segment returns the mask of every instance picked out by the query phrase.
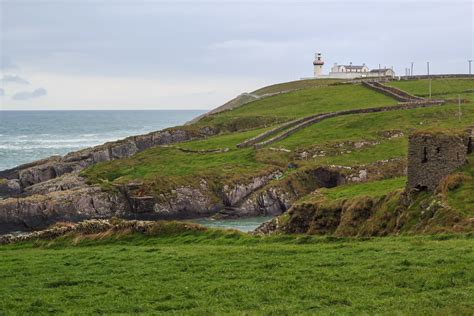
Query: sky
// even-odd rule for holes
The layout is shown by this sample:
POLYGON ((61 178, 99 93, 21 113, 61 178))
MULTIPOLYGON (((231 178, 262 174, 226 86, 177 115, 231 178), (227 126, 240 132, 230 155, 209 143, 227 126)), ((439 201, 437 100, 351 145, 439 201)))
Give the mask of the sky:
POLYGON ((244 92, 250 92, 262 86, 311 76, 314 53, 321 52, 325 61, 324 72, 328 72, 333 63, 365 63, 371 68, 382 66, 393 67, 397 73, 403 75, 410 62, 414 62, 414 74, 426 74, 426 62, 430 61, 430 73, 468 73, 468 59, 473 59, 474 43, 474 0, 418 1, 399 0, 395 1, 236 1, 222 0, 218 1, 70 0, 0 0, 0 110, 182 109, 211 109, 244 92))

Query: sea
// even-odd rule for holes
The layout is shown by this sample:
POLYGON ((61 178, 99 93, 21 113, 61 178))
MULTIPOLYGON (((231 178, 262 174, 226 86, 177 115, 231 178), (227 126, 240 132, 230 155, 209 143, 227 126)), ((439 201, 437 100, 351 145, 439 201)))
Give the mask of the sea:
MULTIPOLYGON (((164 110, 120 111, 0 111, 0 170, 12 168, 19 165, 55 155, 63 155, 70 152, 135 135, 143 134, 174 126, 180 125, 204 113, 204 110, 164 110)), ((270 218, 266 217, 256 217, 243 219, 225 220, 200 219, 195 221, 207 227, 224 228, 230 228, 243 231, 251 231, 270 218)))
POLYGON ((148 110, 138 111, 134 110, 128 111, 0 111, 0 170, 11 168, 21 164, 56 155, 63 155, 69 152, 101 144, 110 141, 118 140, 129 136, 142 134, 182 124, 205 112, 204 110, 148 110))

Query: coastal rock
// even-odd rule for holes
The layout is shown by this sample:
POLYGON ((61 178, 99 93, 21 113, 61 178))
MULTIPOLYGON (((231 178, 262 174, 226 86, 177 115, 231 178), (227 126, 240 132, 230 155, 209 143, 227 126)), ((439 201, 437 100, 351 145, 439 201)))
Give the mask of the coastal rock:
POLYGON ((43 182, 32 185, 28 187, 24 190, 23 195, 32 195, 47 194, 53 192, 70 190, 74 188, 85 187, 86 185, 85 180, 76 174, 66 174, 66 175, 43 182))
POLYGON ((289 192, 287 192, 277 187, 270 187, 270 188, 263 190, 257 192, 251 196, 242 203, 239 208, 239 214, 246 216, 276 215, 279 215, 288 209, 291 205, 294 200, 294 196, 289 192))
POLYGON ((171 192, 171 197, 169 197, 164 201, 155 203, 153 207, 153 211, 162 218, 181 218, 200 217, 213 214, 215 213, 223 207, 223 203, 221 201, 213 200, 207 191, 199 188, 185 187, 179 187, 171 192))
MULTIPOLYGON (((63 157, 57 156, 22 165, 12 169, 0 171, 0 177, 9 180, 19 179, 22 192, 33 185, 47 181, 61 176, 66 174, 80 171, 92 165, 100 162, 129 157, 141 151, 154 146, 163 145, 195 139, 214 135, 218 131, 209 127, 203 127, 200 129, 168 129, 151 133, 144 135, 135 136, 78 151, 69 153, 63 157)), ((1 192, 6 196, 11 196, 8 190, 4 187, 1 192)), ((11 194, 16 194, 13 190, 11 194)))
POLYGON ((32 230, 42 229, 58 221, 67 221, 76 222, 84 219, 97 218, 108 218, 125 214, 128 210, 128 206, 121 196, 102 192, 99 187, 87 187, 39 195, 34 195, 19 199, 11 198, 0 200, 0 232, 32 230))
POLYGON ((21 192, 21 188, 20 181, 16 179, 11 180, 1 179, 0 180, 0 198, 10 196, 16 196, 20 194, 21 192))
POLYGON ((271 180, 279 177, 283 174, 281 172, 277 172, 264 176, 258 177, 254 177, 249 183, 243 184, 237 184, 233 186, 226 185, 223 189, 224 200, 225 206, 233 206, 237 204, 241 201, 246 197, 256 190, 262 187, 266 184, 271 180))

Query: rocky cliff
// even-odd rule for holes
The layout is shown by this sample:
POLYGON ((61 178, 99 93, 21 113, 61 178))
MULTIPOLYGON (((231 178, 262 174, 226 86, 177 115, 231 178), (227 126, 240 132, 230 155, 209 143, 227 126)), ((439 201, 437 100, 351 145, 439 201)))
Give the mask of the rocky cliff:
POLYGON ((63 157, 55 156, 45 159, 22 165, 12 169, 0 171, 0 198, 4 198, 28 194, 28 188, 36 184, 44 182, 69 173, 76 173, 96 163, 129 157, 148 148, 160 145, 164 145, 211 136, 218 132, 210 127, 203 127, 199 129, 189 128, 172 128, 143 135, 133 136, 117 141, 70 153, 63 157))
POLYGON ((167 192, 163 192, 157 196, 145 196, 137 194, 140 188, 140 183, 132 183, 105 191, 97 185, 87 185, 84 179, 76 174, 68 174, 26 187, 22 197, 11 197, 0 201, 0 233, 12 231, 23 231, 43 229, 53 223, 65 221, 75 222, 87 219, 100 219, 114 217, 133 219, 183 219, 214 215, 227 206, 231 207, 243 202, 251 194, 282 174, 279 171, 256 176, 243 183, 239 183, 222 185, 210 184, 203 179, 198 185, 179 186, 167 192))
MULTIPOLYGON (((410 135, 409 142, 407 183, 405 188, 382 194, 371 196, 369 190, 358 196, 333 200, 322 197, 299 200, 287 211, 256 229, 255 234, 291 233, 298 234, 329 234, 339 236, 380 236, 407 233, 428 233, 472 231, 474 227, 474 220, 471 215, 469 198, 472 194, 473 176, 473 167, 469 163, 469 156, 472 152, 471 129, 467 130, 448 130, 419 131, 410 135), (462 165, 466 170, 462 172, 456 172, 462 165)), ((394 168, 390 167, 384 169, 401 171, 407 168, 400 165, 394 168)), ((353 177, 346 175, 344 183, 356 182, 353 177)), ((372 174, 369 168, 365 168, 364 174, 372 174)), ((401 176, 401 172, 390 176, 401 176)), ((376 170, 384 170, 380 165, 376 170)), ((371 176, 372 180, 378 178, 371 176)))

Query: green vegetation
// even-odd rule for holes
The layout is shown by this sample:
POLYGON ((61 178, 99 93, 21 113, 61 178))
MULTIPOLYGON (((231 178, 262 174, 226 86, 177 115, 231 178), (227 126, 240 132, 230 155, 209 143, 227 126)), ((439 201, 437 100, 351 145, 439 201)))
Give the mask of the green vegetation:
MULTIPOLYGON (((250 130, 223 134, 205 139, 181 143, 174 146, 152 148, 130 158, 95 165, 83 173, 91 182, 108 184, 112 182, 122 183, 133 180, 144 181, 155 191, 170 189, 179 184, 198 183, 201 178, 231 179, 233 181, 244 181, 257 173, 269 172, 277 168, 285 169, 289 162, 297 162, 298 166, 309 167, 333 164, 351 166, 406 156, 408 134, 415 130, 430 128, 461 128, 472 125, 474 121, 474 108, 471 90, 474 86, 473 80, 461 79, 437 79, 433 81, 433 93, 438 93, 442 97, 450 97, 448 93, 461 93, 461 97, 471 102, 462 105, 462 118, 458 118, 458 105, 451 103, 444 106, 335 117, 310 126, 268 147, 282 148, 291 152, 271 150, 267 148, 256 150, 250 148, 239 150, 235 146, 244 140, 252 137, 272 127, 275 122, 280 122, 312 114, 344 109, 396 104, 395 100, 359 85, 350 85, 342 84, 307 88, 303 85, 317 83, 317 80, 304 81, 301 90, 261 99, 232 110, 213 115, 198 123, 198 126, 211 125, 232 126, 233 130, 255 128, 250 130), (228 153, 186 153, 179 150, 175 146, 194 150, 228 148, 228 153), (368 142, 368 145, 357 148, 353 144, 361 141, 368 142), (303 159, 298 155, 303 152, 307 152, 309 158, 303 159)), ((426 84, 424 80, 392 82, 388 83, 422 96, 426 84)), ((283 89, 284 86, 276 85, 271 89, 283 89)))
POLYGON ((445 198, 448 204, 458 211, 462 213, 466 214, 470 216, 474 216, 474 155, 470 155, 469 160, 469 164, 462 168, 458 176, 454 175, 454 178, 447 178, 452 183, 446 183, 448 190, 445 198))
POLYGON ((435 193, 429 192, 411 192, 408 196, 404 191, 405 178, 401 177, 363 183, 344 185, 330 189, 319 189, 297 201, 289 211, 278 217, 279 226, 277 232, 289 233, 328 234, 339 236, 383 236, 394 234, 431 234, 451 232, 472 231, 474 227, 472 220, 474 213, 474 200, 472 194, 474 187, 474 168, 472 164, 474 156, 470 155, 469 163, 457 172, 447 176, 440 183, 435 193))
POLYGON ((82 173, 92 182, 108 184, 112 182, 118 184, 123 184, 135 180, 143 181, 154 193, 160 193, 178 185, 197 184, 202 178, 212 182, 238 182, 262 174, 268 173, 277 168, 257 162, 253 157, 254 153, 251 149, 241 150, 234 150, 222 153, 186 153, 172 147, 157 147, 139 153, 132 157, 94 165, 82 173))
POLYGON ((283 315, 306 314, 404 314, 473 315, 474 254, 472 235, 452 235, 359 239, 301 236, 252 237, 238 233, 209 230, 204 232, 170 233, 159 236, 129 235, 110 236, 97 240, 97 236, 74 238, 23 244, 0 246, 0 314, 97 314, 101 313, 122 314, 272 314, 283 315))
MULTIPOLYGON (((315 192, 314 196, 322 199, 332 201, 340 199, 349 199, 358 196, 363 196, 374 197, 387 195, 389 193, 396 190, 401 189, 405 186, 406 181, 406 177, 397 177, 393 178, 370 182, 364 183, 343 185, 335 188, 329 189, 324 188, 319 190, 315 192)), ((309 201, 306 198, 304 201, 305 202, 309 201)))
POLYGON ((348 109, 361 108, 367 108, 386 105, 395 105, 397 102, 393 99, 357 84, 352 85, 347 85, 325 86, 305 89, 273 96, 254 101, 232 110, 218 113, 205 118, 199 122, 199 124, 222 125, 228 125, 241 118, 258 118, 263 122, 282 122, 310 115, 348 109))
MULTIPOLYGON (((460 95, 464 98, 474 101, 474 84, 472 79, 432 79, 432 98, 450 99, 454 98, 455 99, 460 95)), ((393 81, 387 84, 401 89, 418 96, 427 97, 429 96, 429 79, 425 79, 421 80, 393 81)))
POLYGON ((268 94, 279 93, 283 93, 298 90, 311 88, 323 86, 336 84, 342 81, 341 80, 335 79, 321 79, 317 80, 311 79, 306 80, 299 80, 288 82, 281 83, 268 86, 259 89, 252 92, 252 94, 263 95, 268 94))

